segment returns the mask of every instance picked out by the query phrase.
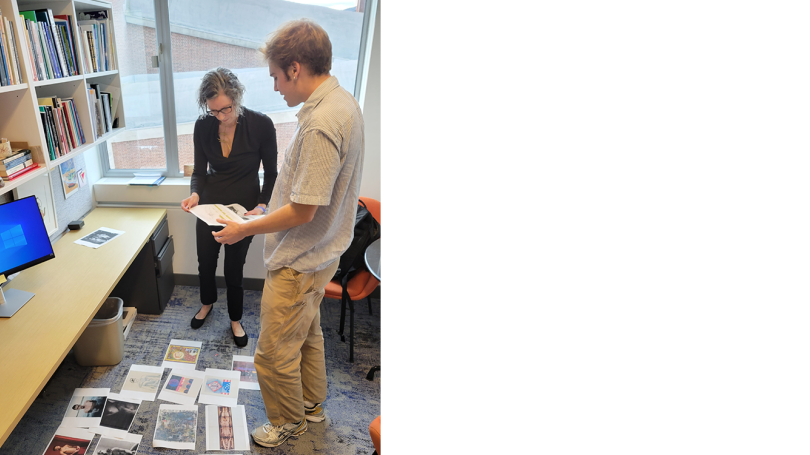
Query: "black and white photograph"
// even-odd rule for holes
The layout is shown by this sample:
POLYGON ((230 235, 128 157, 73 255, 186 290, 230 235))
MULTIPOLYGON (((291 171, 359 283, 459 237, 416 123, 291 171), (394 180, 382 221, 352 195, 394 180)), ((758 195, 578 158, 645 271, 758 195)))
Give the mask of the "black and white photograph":
POLYGON ((136 455, 142 436, 143 435, 127 434, 124 438, 120 439, 115 438, 101 437, 92 455, 136 455))
POLYGON ((127 434, 142 401, 138 399, 124 397, 119 394, 112 393, 108 395, 106 404, 98 427, 91 428, 95 433, 116 438, 122 438, 127 434))
POLYGON ((95 231, 75 241, 74 243, 93 248, 98 248, 102 246, 125 232, 126 231, 117 230, 105 227, 101 227, 95 231))

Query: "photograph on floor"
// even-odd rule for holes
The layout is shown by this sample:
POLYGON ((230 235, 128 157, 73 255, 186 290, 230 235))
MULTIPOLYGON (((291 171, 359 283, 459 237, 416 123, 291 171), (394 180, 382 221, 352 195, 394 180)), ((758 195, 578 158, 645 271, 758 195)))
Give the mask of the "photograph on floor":
POLYGON ((42 455, 52 455, 56 454, 63 455, 85 455, 94 435, 92 431, 76 428, 58 427, 55 434, 49 443, 42 455))
POLYGON ((185 340, 172 339, 168 347, 162 363, 161 367, 165 368, 184 369, 188 369, 195 370, 199 355, 201 350, 202 342, 185 340))
POLYGON ((196 442, 197 406, 171 405, 161 404, 159 408, 155 430, 152 445, 156 448, 166 448, 186 450, 194 450, 196 442))
POLYGON ((125 397, 134 398, 146 401, 154 401, 158 392, 164 369, 163 367, 159 367, 133 364, 130 368, 121 390, 120 395, 125 397))
POLYGON ((60 425, 67 427, 77 427, 86 428, 98 426, 107 397, 110 393, 108 388, 76 388, 74 392, 60 425))
POLYGON ((98 434, 119 438, 125 437, 129 430, 140 406, 141 400, 124 397, 118 394, 109 394, 104 408, 99 426, 90 429, 98 434))
POLYGON ((250 450, 250 444, 246 419, 245 407, 242 405, 231 407, 227 406, 207 405, 205 409, 206 437, 206 451, 223 450, 230 450, 245 451, 250 450))
POLYGON ((253 356, 249 356, 233 355, 232 370, 240 372, 240 377, 239 388, 245 390, 259 390, 258 378, 253 359, 253 356))
POLYGON ((235 371, 207 368, 205 372, 205 376, 199 398, 199 403, 227 406, 237 406, 240 377, 240 371, 235 371))
POLYGON ((179 369, 172 369, 165 384, 158 397, 159 399, 182 405, 193 405, 196 401, 201 389, 205 375, 205 372, 195 370, 179 369))
POLYGON ((120 439, 116 438, 101 437, 92 454, 93 455, 136 455, 143 435, 132 434, 130 433, 124 436, 126 437, 120 439))

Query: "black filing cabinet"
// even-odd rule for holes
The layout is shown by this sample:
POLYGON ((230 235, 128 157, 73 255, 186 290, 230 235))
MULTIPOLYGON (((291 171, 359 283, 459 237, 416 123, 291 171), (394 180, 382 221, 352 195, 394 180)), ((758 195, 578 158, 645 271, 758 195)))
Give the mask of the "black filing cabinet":
POLYGON ((146 244, 142 249, 112 292, 110 296, 123 298, 124 306, 135 307, 138 313, 149 314, 161 314, 171 296, 174 286, 174 278, 172 264, 174 249, 173 239, 169 232, 168 220, 165 216, 146 244))

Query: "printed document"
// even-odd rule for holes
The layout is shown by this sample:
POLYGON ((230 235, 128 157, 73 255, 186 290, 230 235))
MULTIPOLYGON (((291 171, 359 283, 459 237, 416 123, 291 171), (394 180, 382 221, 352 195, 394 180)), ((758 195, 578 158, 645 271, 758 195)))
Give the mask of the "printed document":
POLYGON ((193 207, 190 212, 206 223, 211 226, 226 226, 217 222, 216 218, 233 221, 241 224, 251 220, 258 219, 262 215, 246 215, 247 210, 239 204, 231 204, 227 205, 217 204, 204 204, 193 207))

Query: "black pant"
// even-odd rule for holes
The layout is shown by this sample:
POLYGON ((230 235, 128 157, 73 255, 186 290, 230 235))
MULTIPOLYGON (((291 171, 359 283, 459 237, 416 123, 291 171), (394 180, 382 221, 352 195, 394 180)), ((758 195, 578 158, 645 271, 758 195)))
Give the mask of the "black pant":
MULTIPOLYGON (((209 226, 201 220, 197 218, 196 235, 199 279, 200 283, 200 294, 202 305, 212 304, 217 301, 216 281, 215 277, 220 248, 222 245, 213 238, 212 231, 219 231, 220 227, 209 226)), ((224 273, 227 290, 227 299, 229 316, 232 321, 237 321, 241 320, 243 308, 243 268, 248 250, 254 236, 250 236, 232 245, 225 245, 224 273)))

